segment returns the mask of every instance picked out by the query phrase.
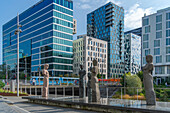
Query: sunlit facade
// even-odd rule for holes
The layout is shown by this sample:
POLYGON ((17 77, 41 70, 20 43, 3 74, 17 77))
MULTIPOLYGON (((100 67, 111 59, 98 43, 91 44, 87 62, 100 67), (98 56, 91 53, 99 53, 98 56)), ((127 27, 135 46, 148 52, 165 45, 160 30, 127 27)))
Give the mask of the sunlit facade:
POLYGON ((124 51, 123 53, 124 45, 124 10, 123 8, 118 6, 111 2, 110 2, 102 6, 94 11, 93 11, 87 15, 87 34, 88 36, 103 40, 107 41, 108 43, 108 78, 117 78, 121 77, 124 73, 124 51))
POLYGON ((143 44, 142 51, 142 65, 143 67, 146 63, 146 55, 150 54, 153 55, 153 63, 154 65, 153 76, 158 78, 157 79, 158 83, 161 83, 161 79, 164 80, 170 75, 170 7, 160 10, 158 10, 157 13, 155 13, 151 15, 146 16, 146 14, 142 19, 142 46, 143 44))
MULTIPOLYGON (((20 55, 20 72, 25 71, 25 66, 21 64, 25 63, 24 59, 27 59, 27 64, 29 64, 27 67, 29 69, 28 72, 33 75, 37 75, 39 66, 41 71, 44 64, 47 63, 49 64, 49 69, 50 75, 57 76, 59 75, 70 74, 73 72, 73 64, 72 66, 73 60, 73 1, 69 0, 42 0, 19 15, 19 21, 22 26, 22 33, 20 33, 20 47, 19 51, 20 55)), ((18 22, 16 17, 3 25, 3 63, 8 64, 11 70, 15 70, 15 68, 17 61, 17 37, 14 33, 17 27, 16 23, 18 22)))

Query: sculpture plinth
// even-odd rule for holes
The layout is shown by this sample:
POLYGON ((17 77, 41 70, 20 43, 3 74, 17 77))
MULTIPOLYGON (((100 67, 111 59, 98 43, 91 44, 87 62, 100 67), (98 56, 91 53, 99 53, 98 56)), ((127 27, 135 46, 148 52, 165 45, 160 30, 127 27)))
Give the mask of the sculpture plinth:
POLYGON ((43 82, 43 88, 42 97, 48 97, 48 93, 49 83, 49 72, 47 71, 49 67, 49 66, 50 65, 46 64, 45 63, 44 68, 42 72, 42 73, 44 77, 43 82))
POLYGON ((154 67, 153 64, 153 57, 152 55, 148 55, 147 54, 146 59, 147 64, 142 68, 143 72, 144 90, 145 88, 146 101, 147 105, 156 105, 156 96, 154 90, 153 82, 153 78, 152 74, 153 68, 154 67))

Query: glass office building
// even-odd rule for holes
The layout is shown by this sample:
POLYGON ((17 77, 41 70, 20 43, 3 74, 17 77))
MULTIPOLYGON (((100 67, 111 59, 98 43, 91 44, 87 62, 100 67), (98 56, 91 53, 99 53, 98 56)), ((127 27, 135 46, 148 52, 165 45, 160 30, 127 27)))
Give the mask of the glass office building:
POLYGON ((103 40, 108 41, 108 78, 117 78, 123 75, 124 73, 124 51, 123 53, 124 45, 124 10, 123 8, 116 5, 111 2, 108 3, 92 12, 87 15, 87 35, 91 37, 97 38, 103 40))
MULTIPOLYGON (((49 64, 49 71, 50 75, 55 75, 55 76, 67 74, 71 74, 73 66, 72 64, 73 60, 73 26, 73 1, 69 0, 42 0, 19 15, 19 21, 22 26, 22 33, 20 33, 20 47, 19 51, 20 61, 20 72, 24 71, 27 66, 27 72, 30 74, 36 75, 39 69, 41 70, 44 64, 47 63, 49 64), (25 67, 25 61, 27 65, 25 67)), ((3 63, 9 65, 12 72, 16 69, 17 57, 17 36, 13 34, 17 28, 17 17, 16 17, 3 25, 3 63)))
POLYGON ((131 74, 137 74, 140 70, 141 72, 141 36, 136 35, 132 33, 128 33, 130 34, 126 34, 125 37, 125 62, 126 66, 125 64, 125 71, 126 73, 131 72, 131 74))

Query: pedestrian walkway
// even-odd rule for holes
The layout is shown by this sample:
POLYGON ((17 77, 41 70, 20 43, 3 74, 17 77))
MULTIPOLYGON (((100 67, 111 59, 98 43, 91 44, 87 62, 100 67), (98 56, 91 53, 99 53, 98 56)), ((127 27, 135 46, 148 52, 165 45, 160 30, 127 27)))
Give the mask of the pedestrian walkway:
POLYGON ((1 99, 0 102, 0 113, 17 113, 14 109, 10 108, 12 107, 7 104, 1 99))
MULTIPOLYGON (((13 102, 13 105, 9 107, 13 107, 11 108, 16 110, 13 112, 3 112, 6 113, 16 113, 15 111, 17 110, 17 113, 20 111, 18 110, 20 110, 24 112, 31 113, 96 113, 98 112, 94 112, 82 110, 67 108, 65 108, 53 106, 42 105, 29 103, 27 101, 29 100, 24 100, 20 98, 22 97, 7 97, 7 100, 13 102)), ((4 104, 8 106, 5 102, 4 104)), ((21 113, 23 112, 19 112, 21 113)), ((1 113, 1 110, 0 112, 1 113)))

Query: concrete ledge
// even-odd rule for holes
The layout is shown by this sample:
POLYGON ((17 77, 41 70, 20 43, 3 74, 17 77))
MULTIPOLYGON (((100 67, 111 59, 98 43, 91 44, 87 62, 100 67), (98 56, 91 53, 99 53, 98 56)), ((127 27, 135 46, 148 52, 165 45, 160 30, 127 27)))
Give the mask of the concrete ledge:
POLYGON ((60 100, 46 99, 42 98, 28 97, 22 97, 22 99, 28 99, 29 102, 39 104, 49 105, 62 107, 73 108, 85 110, 87 110, 101 112, 118 113, 170 113, 170 111, 165 111, 149 109, 137 108, 123 107, 117 106, 105 105, 94 103, 77 102, 71 101, 64 101, 60 100))

